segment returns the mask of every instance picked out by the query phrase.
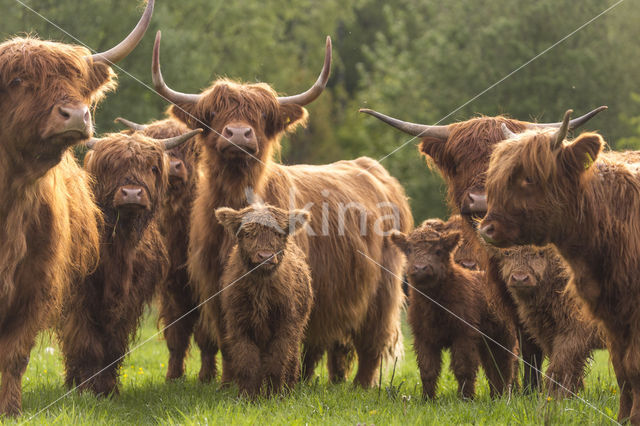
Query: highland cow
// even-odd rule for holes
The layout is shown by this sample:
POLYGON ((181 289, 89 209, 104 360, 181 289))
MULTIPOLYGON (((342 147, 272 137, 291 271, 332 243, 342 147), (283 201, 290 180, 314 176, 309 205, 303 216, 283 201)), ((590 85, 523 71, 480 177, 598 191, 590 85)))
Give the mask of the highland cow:
POLYGON ((593 323, 584 318, 578 301, 565 290, 570 277, 570 271, 564 262, 552 247, 536 248, 532 246, 524 246, 516 248, 503 250, 500 263, 503 280, 507 283, 508 289, 516 303, 520 320, 528 332, 542 348, 544 357, 548 358, 549 362, 545 377, 547 388, 551 394, 560 397, 571 395, 583 388, 583 378, 587 361, 593 350, 603 348, 602 337, 593 323))
POLYGON ((454 262, 453 253, 459 242, 461 234, 456 231, 442 231, 445 222, 429 220, 408 235, 398 232, 391 233, 392 240, 408 257, 408 274, 410 285, 408 320, 414 335, 414 345, 422 381, 424 398, 434 398, 442 361, 442 351, 446 348, 451 348, 451 367, 458 383, 458 393, 465 398, 474 398, 475 384, 478 367, 481 363, 489 382, 492 397, 503 393, 511 384, 515 373, 516 359, 513 354, 516 344, 516 337, 511 326, 499 318, 493 310, 482 272, 468 270, 454 262))
POLYGON ((168 255, 156 222, 156 215, 168 183, 169 160, 164 151, 185 141, 198 132, 194 131, 184 135, 158 141, 136 133, 132 135, 113 134, 101 139, 95 139, 88 143, 91 148, 85 158, 85 168, 93 179, 92 189, 105 222, 100 234, 101 252, 97 269, 71 291, 63 306, 62 315, 61 345, 65 360, 66 376, 65 384, 69 387, 78 386, 80 390, 88 389, 100 396, 118 393, 118 370, 127 352, 130 339, 134 337, 145 306, 151 301, 157 286, 165 280, 169 264, 168 255))
MULTIPOLYGON (((454 251, 454 261, 458 264, 470 270, 478 270, 479 266, 478 259, 482 256, 476 252, 476 245, 466 239, 461 237, 458 245, 454 251)), ((463 230, 463 218, 459 215, 453 215, 445 222, 443 222, 439 219, 429 219, 423 223, 427 224, 439 232, 450 232, 457 231, 462 234, 463 230)))
MULTIPOLYGON (((345 372, 349 344, 354 346, 359 360, 355 383, 367 388, 375 383, 377 370, 383 357, 395 357, 401 349, 400 314, 404 299, 398 277, 403 265, 403 256, 385 237, 392 228, 407 232, 413 220, 403 188, 374 160, 366 158, 319 166, 302 165, 286 166, 275 163, 272 158, 279 148, 281 136, 305 122, 308 113, 304 107, 318 97, 326 85, 330 68, 331 46, 328 38, 323 70, 314 87, 299 95, 281 97, 267 84, 241 84, 225 79, 218 80, 201 94, 181 94, 166 86, 159 69, 159 32, 155 44, 152 70, 156 91, 175 104, 170 110, 172 115, 192 128, 205 128, 197 141, 203 148, 200 164, 202 172, 192 213, 189 255, 189 270, 202 301, 221 290, 220 277, 234 242, 210 212, 217 207, 244 208, 248 203, 246 191, 251 190, 267 203, 288 210, 305 206, 317 220, 294 238, 307 257, 312 275, 315 302, 304 339, 303 373, 309 379, 324 351, 339 347, 341 358, 330 364, 339 366, 334 371, 345 372)), ((220 300, 215 298, 203 306, 207 324, 220 343, 223 359, 223 382, 229 380, 230 353, 225 346, 226 327, 220 300)), ((331 377, 332 382, 345 379, 331 377)))
MULTIPOLYGON (((541 366, 542 350, 524 328, 518 318, 516 306, 507 289, 506 283, 501 279, 499 263, 501 258, 499 251, 486 248, 477 235, 476 228, 478 220, 482 218, 486 212, 486 199, 484 191, 486 173, 493 147, 503 139, 501 126, 505 123, 512 131, 520 131, 531 128, 557 128, 561 123, 532 123, 515 120, 503 116, 491 117, 484 116, 453 124, 432 126, 406 122, 366 109, 360 111, 371 115, 404 132, 421 139, 419 151, 435 165, 448 184, 448 202, 452 211, 461 215, 463 219, 463 234, 465 241, 475 245, 474 252, 481 256, 478 260, 479 269, 487 272, 486 277, 493 302, 499 311, 515 325, 520 339, 520 349, 524 362, 524 382, 525 390, 536 388, 540 385, 539 367, 541 366)), ((579 127, 607 107, 600 107, 571 122, 571 130, 579 127)))
POLYGON ((255 204, 238 211, 228 208, 217 209, 215 213, 218 220, 237 241, 231 252, 221 279, 222 290, 222 308, 227 328, 226 340, 231 354, 233 374, 241 393, 252 398, 257 397, 264 385, 267 396, 281 391, 285 383, 291 388, 298 382, 300 375, 300 347, 313 302, 310 271, 304 253, 294 242, 292 236, 309 221, 309 213, 303 210, 286 211, 271 206, 255 204))
POLYGON ((83 47, 39 40, 31 37, 12 39, 0 44, 0 175, 0 242, 0 373, 0 415, 17 415, 21 412, 22 398, 21 383, 37 333, 53 324, 70 283, 81 279, 96 266, 99 250, 98 228, 101 218, 90 191, 86 174, 75 162, 71 147, 90 137, 94 131, 90 109, 116 86, 110 64, 127 56, 141 39, 150 20, 154 4, 150 1, 137 27, 122 43, 106 52, 92 55, 83 47))
POLYGON ((640 294, 637 278, 640 274, 640 214, 640 179, 636 151, 626 155, 601 153, 606 142, 597 133, 584 133, 571 142, 565 142, 569 125, 570 110, 558 132, 526 132, 518 136, 505 128, 507 140, 495 147, 487 175, 488 212, 480 227, 480 233, 490 243, 500 247, 531 244, 538 245, 553 244, 574 273, 568 285, 585 304, 590 315, 600 323, 604 332, 621 393, 618 421, 629 419, 634 424, 640 424, 640 350, 639 308, 640 294))
MULTIPOLYGON (((217 345, 202 328, 199 323, 200 311, 196 294, 188 275, 187 262, 191 208, 194 199, 198 175, 196 168, 200 151, 194 137, 177 147, 167 151, 170 159, 168 188, 158 211, 158 224, 165 241, 169 255, 170 265, 167 279, 159 290, 160 302, 160 320, 164 327, 164 335, 170 354, 166 376, 168 380, 184 377, 185 360, 192 333, 201 353, 201 364, 199 379, 203 382, 208 382, 215 378, 217 345)), ((141 125, 118 117, 116 120, 126 125, 133 131, 139 131, 150 138, 170 138, 186 133, 189 129, 182 123, 174 119, 165 119, 145 125, 141 125)))

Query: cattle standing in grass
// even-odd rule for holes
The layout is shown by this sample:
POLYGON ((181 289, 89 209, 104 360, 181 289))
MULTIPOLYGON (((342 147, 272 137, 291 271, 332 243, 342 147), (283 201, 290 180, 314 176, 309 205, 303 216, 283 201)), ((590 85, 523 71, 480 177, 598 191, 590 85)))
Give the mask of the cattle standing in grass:
POLYGON ((114 75, 109 65, 127 56, 140 40, 150 21, 153 5, 151 0, 137 27, 122 43, 106 52, 93 55, 83 47, 38 40, 33 38, 15 38, 0 44, 0 224, 0 376, 0 414, 17 415, 21 409, 21 383, 37 333, 52 324, 69 284, 80 279, 96 266, 98 255, 98 227, 100 216, 89 189, 86 174, 76 164, 71 147, 90 137, 93 131, 90 109, 110 90, 115 88, 114 75))
POLYGON ((90 142, 91 149, 85 158, 85 169, 93 178, 93 191, 105 222, 100 236, 101 248, 100 259, 97 269, 75 288, 63 305, 61 340, 65 361, 67 387, 78 386, 81 390, 88 389, 101 396, 117 392, 118 369, 127 351, 130 339, 134 337, 144 309, 154 295, 157 285, 165 281, 169 263, 167 252, 155 218, 168 184, 169 161, 163 150, 184 142, 196 132, 192 132, 185 135, 159 141, 151 139, 137 133, 133 135, 115 134, 90 142))
MULTIPOLYGON (((463 237, 467 242, 475 244, 474 250, 479 256, 479 269, 486 271, 489 289, 493 294, 492 299, 503 315, 517 325, 520 338, 520 350, 525 361, 524 376, 525 389, 531 389, 538 386, 540 377, 538 373, 542 355, 542 350, 524 329, 518 318, 515 303, 508 293, 507 286, 501 279, 499 266, 500 254, 495 250, 487 250, 478 237, 475 229, 478 221, 486 213, 486 199, 484 195, 485 177, 493 147, 503 139, 501 125, 505 124, 514 131, 521 131, 528 128, 558 128, 560 123, 537 124, 510 119, 506 117, 481 117, 449 125, 433 126, 411 123, 395 119, 371 110, 361 110, 404 132, 421 139, 419 150, 434 163, 448 184, 448 202, 452 210, 463 217, 463 237)), ((571 129, 577 128, 606 107, 601 107, 571 122, 571 129)))
MULTIPOLYGON (((374 384, 382 357, 395 357, 401 348, 400 314, 403 302, 400 277, 404 256, 384 237, 392 228, 407 232, 413 220, 403 189, 376 161, 366 158, 320 166, 284 166, 273 162, 272 155, 278 150, 281 136, 304 122, 308 113, 303 107, 319 96, 328 80, 331 55, 330 42, 328 38, 323 72, 314 86, 305 93, 288 97, 278 97, 273 89, 265 84, 241 84, 221 78, 201 94, 185 94, 174 91, 165 85, 159 70, 159 33, 154 50, 153 73, 155 90, 176 104, 170 113, 192 128, 205 128, 197 142, 203 147, 201 165, 202 171, 192 215, 189 258, 189 270, 199 292, 200 300, 206 300, 221 290, 219 278, 234 242, 210 212, 217 207, 244 208, 248 203, 245 193, 249 188, 269 204, 288 210, 307 206, 315 220, 310 232, 297 233, 296 241, 307 257, 312 273, 315 303, 304 340, 305 349, 303 370, 308 378, 325 350, 346 347, 343 343, 353 343, 360 365, 354 381, 365 388, 374 384)), ((214 298, 202 308, 214 335, 220 337, 227 334, 219 298, 214 298)), ((230 362, 229 353, 220 340, 224 364, 230 362)), ((223 364, 223 381, 228 381, 227 369, 223 364)), ((347 362, 336 362, 342 367, 347 362)))
POLYGON ((227 208, 217 209, 215 213, 218 220, 238 242, 233 248, 221 279, 222 293, 222 307, 227 327, 226 342, 230 350, 234 378, 237 382, 241 393, 253 398, 259 395, 261 388, 266 385, 266 395, 281 392, 284 384, 293 387, 300 377, 300 347, 313 302, 310 271, 304 254, 291 237, 309 221, 309 213, 301 210, 288 212, 274 207, 254 204, 239 211, 227 208))
MULTIPOLYGON (((198 176, 196 168, 200 150, 195 139, 191 139, 177 147, 166 152, 170 156, 169 184, 158 213, 158 223, 160 231, 165 239, 170 261, 168 278, 160 289, 160 321, 165 326, 164 333, 170 355, 166 379, 183 378, 186 353, 189 347, 192 333, 201 352, 201 367, 198 379, 204 382, 208 382, 216 377, 216 354, 219 347, 199 325, 200 311, 196 294, 188 275, 187 260, 191 209, 195 193, 198 176)), ((186 133, 189 129, 180 121, 173 119, 160 120, 146 125, 142 125, 121 119, 116 119, 134 130, 156 139, 174 137, 186 133)))
POLYGON ((602 326, 611 355, 611 359, 621 391, 618 420, 630 419, 633 424, 640 424, 640 302, 640 287, 637 280, 640 275, 640 180, 637 152, 629 153, 627 160, 620 154, 600 154, 605 144, 600 134, 584 133, 570 143, 565 143, 570 112, 568 112, 559 132, 531 132, 516 136, 507 128, 508 140, 498 145, 493 153, 487 176, 488 212, 479 229, 486 240, 501 247, 530 244, 541 245, 552 243, 574 273, 568 285, 585 303, 589 312, 602 326))
POLYGON ((459 242, 461 234, 456 231, 443 231, 444 222, 429 219, 408 235, 397 232, 391 234, 391 240, 406 253, 408 260, 407 272, 410 284, 408 320, 414 335, 414 345, 423 385, 423 398, 434 398, 442 361, 442 351, 446 348, 451 348, 451 367, 458 383, 458 393, 467 399, 474 397, 477 368, 481 363, 489 382, 492 396, 503 393, 511 384, 515 373, 516 359, 513 354, 516 344, 516 337, 512 328, 493 311, 482 272, 470 271, 454 262, 453 253, 459 242), (479 331, 488 335, 491 339, 486 339, 479 331))
POLYGON ((534 338, 542 348, 544 356, 550 360, 545 379, 549 391, 556 396, 568 396, 582 389, 586 363, 593 350, 603 347, 602 339, 594 324, 584 318, 577 300, 565 290, 570 277, 570 272, 564 262, 552 247, 537 248, 530 245, 516 248, 503 250, 500 264, 503 279, 516 303, 519 316, 526 329, 534 338))

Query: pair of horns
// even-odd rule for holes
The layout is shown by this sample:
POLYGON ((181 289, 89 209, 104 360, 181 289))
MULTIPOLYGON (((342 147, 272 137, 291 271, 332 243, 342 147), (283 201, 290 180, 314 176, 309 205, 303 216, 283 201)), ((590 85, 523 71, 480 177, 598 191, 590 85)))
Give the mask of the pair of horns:
MULTIPOLYGON (((194 104, 198 102, 202 95, 198 94, 189 94, 176 91, 168 87, 164 81, 161 71, 160 62, 160 49, 161 33, 159 30, 156 35, 154 46, 152 64, 152 77, 154 86, 156 91, 167 100, 175 104, 194 104)), ((327 36, 326 41, 325 56, 322 70, 317 80, 311 88, 302 93, 295 95, 277 98, 279 103, 283 105, 288 104, 294 104, 302 106, 309 104, 319 97, 325 88, 330 74, 332 54, 332 47, 331 38, 327 36)))
MULTIPOLYGON (((194 136, 202 132, 202 129, 195 129, 184 134, 170 138, 162 139, 155 139, 157 143, 163 145, 164 150, 170 150, 179 146, 194 136)), ((86 143, 87 148, 94 149, 95 145, 99 142, 109 138, 93 138, 86 143)), ((143 129, 147 126, 138 125, 138 124, 119 118, 115 121, 119 121, 124 124, 129 123, 142 127, 143 129)))
POLYGON ((86 57, 87 61, 95 63, 96 62, 106 63, 110 65, 119 62, 131 53, 139 43, 143 37, 150 23, 154 8, 154 4, 155 0, 148 0, 145 10, 137 25, 127 37, 114 47, 104 52, 94 54, 86 57))
MULTIPOLYGON (((450 132, 450 125, 426 125, 413 123, 400 120, 369 109, 360 109, 359 111, 373 116, 386 123, 410 135, 423 138, 430 137, 444 140, 448 139, 450 132)), ((606 110, 608 106, 601 106, 582 116, 566 122, 565 136, 567 131, 576 129, 584 124, 601 111, 606 110)), ((525 128, 533 130, 539 130, 553 128, 559 128, 561 131, 564 127, 565 121, 558 123, 527 123, 525 128)), ((503 123, 503 133, 506 126, 503 123)), ((507 127, 509 134, 513 134, 507 127)))

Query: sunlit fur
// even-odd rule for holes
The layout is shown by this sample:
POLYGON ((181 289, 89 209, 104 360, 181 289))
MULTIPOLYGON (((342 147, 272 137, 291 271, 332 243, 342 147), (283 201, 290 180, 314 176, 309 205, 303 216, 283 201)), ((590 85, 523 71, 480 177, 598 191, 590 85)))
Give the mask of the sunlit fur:
POLYGON ((66 386, 79 386, 81 390, 88 389, 98 395, 118 393, 118 370, 129 347, 130 340, 134 337, 145 307, 151 300, 157 287, 166 279, 169 261, 165 246, 157 226, 156 215, 168 182, 168 158, 161 143, 137 133, 131 136, 120 134, 110 134, 95 145, 85 158, 85 169, 93 178, 93 190, 105 220, 100 239, 101 255, 98 267, 85 281, 75 288, 63 307, 63 326, 61 336, 66 372, 66 386), (136 185, 142 187, 151 202, 148 207, 114 207, 114 195, 122 185, 136 185))
POLYGON ((0 224, 0 351, 0 372, 2 379, 0 390, 0 414, 17 415, 21 408, 21 379, 27 365, 29 354, 38 332, 51 324, 70 283, 79 279, 95 268, 99 249, 98 225, 101 219, 88 186, 88 178, 75 162, 69 146, 81 142, 77 139, 51 136, 50 116, 53 107, 61 103, 81 103, 91 107, 109 90, 115 88, 114 75, 108 66, 101 64, 90 66, 84 58, 90 51, 80 47, 28 38, 15 38, 0 44, 0 224))
MULTIPOLYGON (((203 148, 201 166, 202 173, 192 215, 189 258, 189 270, 199 292, 200 300, 205 300, 220 290, 219 278, 233 242, 211 214, 218 207, 244 208, 247 204, 244 190, 251 189, 268 203, 281 208, 303 207, 310 201, 315 232, 326 236, 308 236, 304 231, 296 237, 297 243, 307 255, 313 278, 315 303, 305 337, 305 360, 303 366, 305 377, 312 377, 316 365, 325 350, 352 342, 358 354, 359 369, 354 381, 364 387, 372 386, 377 379, 377 372, 382 356, 396 357, 401 349, 400 313, 403 303, 400 279, 403 257, 385 238, 374 230, 376 220, 389 213, 390 209, 377 207, 378 202, 392 202, 399 210, 399 229, 406 232, 413 222, 404 190, 377 162, 366 158, 319 166, 284 166, 275 163, 272 158, 279 148, 281 135, 303 123, 307 115, 306 110, 298 105, 279 105, 274 90, 264 84, 243 85, 222 79, 205 91, 198 104, 174 106, 171 113, 192 127, 203 126, 183 113, 182 108, 216 131, 206 131, 196 139, 203 148), (219 136, 226 124, 240 121, 254 127, 258 145, 257 160, 244 154, 231 158, 221 153, 218 148, 226 142, 219 136), (360 213, 353 208, 346 213, 345 236, 339 235, 338 223, 339 203, 358 202, 369 211, 365 225, 366 236, 360 236, 360 213), (328 218, 326 232, 322 231, 323 203, 327 205, 328 218), (295 191, 295 199, 289 200, 289 190, 295 191), (389 272, 382 269, 367 256, 384 266, 389 272)), ((204 306, 213 336, 225 336, 225 329, 219 299, 215 298, 204 306)), ((393 228, 392 220, 382 219, 382 232, 393 228)), ((346 360, 329 364, 341 366, 335 370, 344 374, 346 360)), ((229 363, 228 354, 222 345, 223 362, 229 363)), ((223 365, 223 381, 230 380, 223 365)), ((345 380, 332 374, 331 381, 345 380)))
POLYGON ((580 308, 580 303, 565 290, 570 277, 570 271, 553 247, 537 248, 530 245, 503 250, 503 255, 500 262, 503 280, 507 283, 510 292, 516 302, 519 316, 527 330, 536 340, 543 350, 543 355, 550 361, 545 374, 546 389, 555 397, 572 396, 583 388, 583 378, 587 361, 593 349, 604 348, 603 339, 594 324, 583 317, 580 308), (526 286, 520 285, 511 278, 514 274, 527 276, 526 286))
MULTIPOLYGON (((186 182, 170 177, 166 193, 162 200, 158 213, 158 226, 165 240, 170 260, 170 266, 167 279, 159 289, 160 303, 160 323, 165 327, 164 334, 169 351, 169 361, 166 375, 167 379, 176 379, 184 376, 185 360, 192 334, 201 352, 201 366, 199 377, 201 381, 208 382, 216 377, 216 364, 215 357, 219 347, 199 325, 200 310, 196 308, 198 302, 196 294, 188 276, 187 261, 191 207, 194 199, 198 176, 196 168, 200 150, 194 137, 179 146, 167 152, 170 160, 177 159, 182 161, 186 170, 186 182)), ((183 123, 175 119, 166 119, 151 123, 140 133, 153 138, 160 139, 174 137, 185 133, 189 130, 183 123)))
POLYGON ((475 384, 478 367, 481 363, 489 380, 491 396, 502 394, 512 383, 515 374, 516 358, 507 351, 515 352, 516 338, 513 327, 501 320, 494 310, 488 293, 483 273, 468 270, 454 262, 452 253, 458 245, 460 233, 456 231, 442 231, 445 222, 432 219, 424 223, 408 235, 397 232, 391 235, 392 241, 405 252, 408 259, 407 272, 410 284, 408 320, 414 335, 414 345, 422 381, 424 398, 434 398, 442 361, 442 351, 446 348, 451 349, 451 367, 458 383, 458 392, 462 397, 473 398, 475 394, 475 384), (482 331, 508 350, 501 348, 491 340, 483 338, 478 330, 482 331))
MULTIPOLYGON (((484 193, 486 173, 493 148, 504 138, 501 126, 504 122, 511 131, 518 133, 524 131, 526 123, 503 116, 490 117, 482 116, 465 121, 451 124, 449 138, 445 141, 433 138, 423 138, 419 148, 430 164, 435 165, 447 182, 448 193, 447 201, 453 213, 460 213, 468 199, 469 192, 484 193)), ((486 247, 476 233, 476 218, 468 215, 463 215, 462 229, 464 242, 476 246, 472 249, 478 256, 478 268, 487 272, 486 277, 494 305, 500 314, 517 326, 517 331, 520 341, 520 348, 524 361, 524 389, 536 388, 539 383, 540 375, 528 365, 539 365, 541 361, 542 351, 523 327, 518 318, 515 302, 508 292, 506 284, 502 281, 499 268, 500 252, 486 247)))
POLYGON ((551 149, 552 133, 533 133, 503 143, 495 150, 488 173, 487 190, 489 211, 484 223, 497 225, 497 237, 506 244, 540 242, 551 242, 569 265, 574 275, 568 286, 585 302, 591 315, 603 326, 616 375, 622 392, 620 400, 619 421, 630 417, 633 424, 640 424, 640 311, 638 307, 640 291, 636 278, 640 275, 640 199, 639 152, 600 154, 605 142, 599 134, 583 133, 573 141, 555 149, 551 149), (522 181, 528 177, 533 184, 522 186, 522 181))
POLYGON ((311 275, 304 252, 297 247, 291 236, 309 221, 309 214, 304 211, 289 212, 269 206, 253 205, 238 211, 226 208, 216 209, 216 215, 231 235, 237 236, 237 243, 233 248, 221 279, 222 291, 222 308, 227 326, 226 343, 230 349, 234 379, 241 393, 254 399, 262 391, 268 395, 281 392, 285 384, 291 388, 300 380, 300 347, 313 302, 311 275), (257 261, 256 255, 262 251, 274 254, 275 264, 257 261), (300 216, 295 222, 296 229, 290 229, 290 214, 300 216))

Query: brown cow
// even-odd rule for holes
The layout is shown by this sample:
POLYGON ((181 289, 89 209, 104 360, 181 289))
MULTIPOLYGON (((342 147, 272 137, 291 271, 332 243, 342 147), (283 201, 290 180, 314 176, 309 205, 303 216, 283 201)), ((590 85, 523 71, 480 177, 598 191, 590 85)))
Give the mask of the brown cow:
POLYGON ((621 392, 618 418, 621 422, 629 417, 633 424, 640 424, 640 312, 640 287, 636 284, 640 271, 640 214, 640 182, 638 152, 630 153, 627 162, 622 155, 600 154, 605 144, 600 134, 584 133, 570 143, 565 143, 570 112, 569 110, 559 132, 529 132, 499 144, 493 152, 487 178, 488 212, 479 229, 486 240, 501 247, 525 244, 553 244, 572 269, 573 275, 569 285, 585 303, 589 312, 603 327, 621 392))
MULTIPOLYGON (((479 270, 478 260, 482 255, 477 253, 475 244, 461 237, 460 242, 454 251, 454 261, 458 264, 470 270, 479 270)), ((439 232, 449 232, 456 231, 463 232, 463 218, 459 215, 453 215, 445 222, 443 222, 439 219, 429 219, 422 224, 427 224, 439 232)))
POLYGON ((267 396, 281 391, 285 383, 291 388, 298 382, 300 375, 300 347, 313 302, 311 275, 304 252, 296 245, 291 237, 309 222, 309 213, 303 210, 287 211, 266 205, 255 204, 238 211, 226 207, 215 210, 216 218, 238 241, 232 250, 221 280, 222 292, 222 307, 227 327, 226 342, 231 353, 233 372, 241 393, 253 398, 257 397, 265 383, 267 396))
MULTIPOLYGON (((183 377, 186 353, 189 347, 192 333, 201 352, 201 367, 198 379, 204 382, 209 382, 216 377, 216 354, 219 347, 199 325, 200 311, 196 294, 188 275, 187 260, 191 207, 194 199, 198 175, 196 168, 200 150, 194 137, 177 147, 166 152, 170 156, 169 184, 158 213, 158 226, 165 239, 170 261, 169 276, 160 289, 160 319, 164 327, 164 334, 170 355, 166 377, 169 380, 183 377)), ((180 135, 190 130, 181 122, 174 119, 161 120, 145 125, 141 125, 118 117, 116 120, 126 125, 132 130, 153 138, 168 138, 180 135)))
POLYGON ((543 350, 543 355, 549 359, 549 365, 546 371, 545 381, 550 392, 558 397, 574 394, 583 387, 583 378, 587 361, 593 350, 603 347, 602 337, 593 323, 584 319, 577 300, 565 291, 570 275, 570 271, 564 262, 552 247, 537 248, 532 246, 523 246, 515 248, 503 250, 500 264, 503 280, 507 283, 509 291, 516 303, 519 316, 526 329, 540 345, 543 350))
POLYGON ((71 282, 80 279, 96 266, 98 255, 98 225, 101 219, 89 189, 86 174, 76 164, 70 147, 92 136, 93 128, 90 107, 96 105, 106 92, 115 88, 114 74, 109 65, 127 56, 141 39, 150 20, 154 4, 150 1, 137 27, 122 43, 106 52, 93 55, 83 47, 39 40, 31 37, 12 39, 0 44, 0 221, 0 306, 0 414, 17 415, 21 409, 21 382, 37 333, 52 324, 64 294, 71 282))
MULTIPOLYGON (((250 189, 271 205, 288 210, 306 206, 315 219, 313 226, 296 235, 296 242, 307 255, 312 273, 315 303, 304 340, 305 348, 304 372, 309 378, 324 351, 345 342, 354 344, 360 364, 354 381, 365 388, 375 383, 377 370, 383 356, 395 356, 401 348, 400 314, 403 303, 401 284, 397 278, 403 266, 403 255, 384 238, 394 228, 407 232, 413 221, 403 188, 378 163, 366 158, 320 166, 301 165, 285 166, 275 163, 271 156, 279 149, 281 136, 304 122, 308 113, 303 107, 319 96, 327 81, 330 67, 331 46, 328 38, 324 70, 315 85, 304 94, 280 98, 268 84, 241 84, 225 79, 219 80, 201 94, 185 94, 173 91, 164 84, 159 67, 159 33, 154 50, 153 69, 154 84, 159 93, 176 104, 171 109, 171 113, 192 128, 206 128, 197 141, 203 148, 201 164, 202 175, 193 209, 190 241, 189 268, 202 301, 220 291, 220 276, 234 242, 211 213, 214 208, 225 207, 240 209, 249 204, 245 192, 250 189)), ((224 363, 228 365, 230 355, 220 337, 226 334, 220 299, 215 297, 203 308, 213 335, 219 337, 224 363)), ((223 363, 223 382, 231 379, 223 363)))
POLYGON ((503 393, 511 384, 515 373, 516 359, 513 355, 516 344, 516 336, 512 327, 500 319, 493 310, 482 272, 470 271, 454 262, 453 255, 461 236, 459 232, 446 229, 446 224, 438 219, 430 219, 407 235, 399 232, 391 233, 391 240, 404 251, 408 259, 407 272, 410 284, 408 320, 414 335, 414 344, 422 381, 424 398, 434 398, 442 361, 441 354, 444 348, 451 348, 451 366, 458 383, 458 392, 462 397, 473 398, 475 393, 475 383, 478 366, 482 364, 489 382, 492 396, 503 393), (490 339, 485 338, 480 332, 485 333, 490 339))
POLYGON ((94 139, 88 145, 93 149, 85 156, 85 168, 93 179, 92 189, 105 222, 100 234, 101 252, 97 269, 71 291, 69 296, 64 302, 62 315, 61 344, 65 360, 66 374, 65 384, 69 387, 78 386, 81 390, 88 389, 100 396, 118 392, 118 370, 127 352, 130 340, 134 337, 144 309, 154 295, 157 285, 165 281, 169 263, 168 255, 157 224, 156 215, 168 184, 169 159, 163 151, 182 143, 194 135, 195 131, 178 137, 157 141, 136 133, 132 135, 113 134, 101 139, 94 139))
MULTIPOLYGON (((480 117, 462 122, 439 126, 433 126, 411 123, 395 119, 371 110, 364 109, 360 111, 374 116, 406 133, 421 139, 419 148, 422 154, 435 164, 448 184, 448 202, 453 212, 460 213, 463 218, 463 237, 467 241, 476 245, 474 251, 480 255, 479 269, 486 271, 489 288, 493 295, 493 300, 504 315, 517 325, 520 338, 520 349, 525 362, 524 375, 525 390, 539 387, 539 367, 541 360, 542 350, 526 332, 518 319, 515 303, 508 293, 506 284, 502 281, 499 268, 500 254, 495 250, 487 250, 478 237, 476 231, 477 220, 484 216, 486 208, 486 198, 483 199, 485 176, 493 146, 503 139, 501 125, 505 124, 515 131, 519 131, 529 128, 559 127, 559 123, 539 124, 520 121, 501 116, 493 117, 480 117)), ((573 130, 607 107, 601 107, 571 122, 573 130)))

